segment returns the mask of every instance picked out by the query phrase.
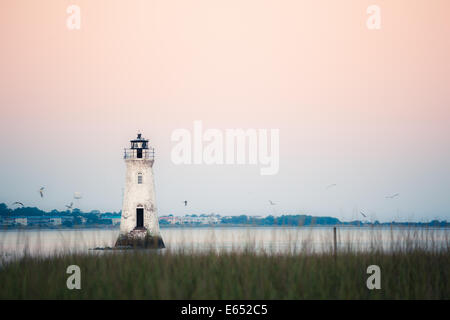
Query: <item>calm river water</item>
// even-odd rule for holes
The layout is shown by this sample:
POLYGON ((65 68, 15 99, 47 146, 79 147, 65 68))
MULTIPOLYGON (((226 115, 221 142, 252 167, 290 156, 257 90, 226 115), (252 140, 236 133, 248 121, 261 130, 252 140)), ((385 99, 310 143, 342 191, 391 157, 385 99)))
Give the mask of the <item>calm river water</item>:
MULTIPOLYGON (((239 227, 227 228, 187 227, 185 228, 162 228, 161 233, 166 246, 166 250, 186 250, 201 251, 213 249, 217 251, 226 250, 240 250, 249 249, 258 252, 321 252, 333 249, 333 227, 303 227, 299 228, 275 227, 239 227)), ((119 230, 89 229, 80 230, 54 230, 0 231, 0 258, 20 256, 26 253, 33 255, 48 255, 71 252, 93 252, 88 249, 100 247, 113 247, 118 235, 119 230)), ((450 247, 450 229, 400 228, 373 228, 337 227, 337 245, 339 250, 367 250, 374 247, 390 250, 401 248, 405 249, 417 246, 428 249, 440 249, 450 247)))

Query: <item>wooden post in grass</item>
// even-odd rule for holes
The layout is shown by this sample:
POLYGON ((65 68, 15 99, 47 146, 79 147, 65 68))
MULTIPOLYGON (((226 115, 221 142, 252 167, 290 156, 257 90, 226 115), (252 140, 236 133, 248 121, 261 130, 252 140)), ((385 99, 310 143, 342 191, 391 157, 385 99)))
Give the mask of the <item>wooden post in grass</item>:
POLYGON ((336 259, 337 256, 337 230, 336 225, 334 228, 333 226, 333 230, 334 246, 334 255, 336 259))

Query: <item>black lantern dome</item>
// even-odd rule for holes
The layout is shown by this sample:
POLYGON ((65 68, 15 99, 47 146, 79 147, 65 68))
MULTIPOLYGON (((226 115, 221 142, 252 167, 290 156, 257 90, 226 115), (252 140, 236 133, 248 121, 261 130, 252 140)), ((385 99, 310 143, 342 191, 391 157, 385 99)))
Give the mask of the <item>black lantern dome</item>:
POLYGON ((133 140, 130 140, 131 145, 131 149, 148 149, 148 140, 144 138, 143 138, 141 133, 137 133, 137 138, 133 140))
POLYGON ((144 138, 143 138, 141 133, 138 133, 136 139, 130 140, 131 145, 129 149, 125 149, 124 158, 125 159, 145 159, 154 160, 154 149, 150 147, 149 146, 149 140, 144 138))

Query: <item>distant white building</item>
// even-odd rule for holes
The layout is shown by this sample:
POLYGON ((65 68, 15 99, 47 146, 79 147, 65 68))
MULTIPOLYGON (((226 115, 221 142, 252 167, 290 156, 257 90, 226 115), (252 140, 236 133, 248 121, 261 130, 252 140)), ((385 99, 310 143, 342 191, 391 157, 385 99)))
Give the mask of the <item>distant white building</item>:
POLYGON ((50 224, 54 226, 58 226, 62 224, 62 218, 50 218, 50 224))
POLYGON ((170 224, 199 224, 203 225, 212 224, 217 224, 221 222, 220 216, 213 215, 209 215, 191 216, 187 215, 185 216, 161 216, 159 220, 161 221, 165 221, 170 224))
POLYGON ((21 218, 17 217, 19 218, 15 218, 15 224, 20 225, 27 226, 27 218, 25 217, 19 217, 21 218))
POLYGON ((215 216, 211 216, 210 218, 209 216, 209 223, 212 224, 216 224, 220 223, 221 219, 215 216))
POLYGON ((178 217, 172 216, 165 216, 167 217, 162 217, 160 218, 166 221, 170 224, 176 224, 178 221, 178 217))

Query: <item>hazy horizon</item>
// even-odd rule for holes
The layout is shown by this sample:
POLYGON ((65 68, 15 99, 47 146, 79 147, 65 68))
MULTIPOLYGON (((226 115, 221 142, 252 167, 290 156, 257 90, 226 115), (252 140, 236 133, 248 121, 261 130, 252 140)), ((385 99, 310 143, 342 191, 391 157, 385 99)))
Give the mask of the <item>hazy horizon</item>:
POLYGON ((0 35, 2 42, 0 53, 0 200, 9 206, 16 201, 45 210, 62 209, 73 200, 74 191, 82 194, 80 210, 120 211, 125 177, 123 151, 139 129, 157 151, 154 168, 158 214, 280 215, 284 213, 335 217, 343 221, 362 220, 361 210, 373 221, 409 221, 450 220, 450 40, 449 1, 401 0, 390 2, 379 0, 268 1, 144 0, 76 0, 81 9, 81 29, 69 31, 66 26, 68 2, 55 0, 3 0, 0 5, 0 35), (194 120, 201 120, 205 129, 279 129, 280 153, 279 173, 262 177, 256 165, 176 165, 171 162, 172 131, 182 128, 192 131, 194 120), (377 3, 381 8, 382 30, 368 30, 366 8, 377 3), (46 189, 42 199, 38 191, 42 185, 46 189))

